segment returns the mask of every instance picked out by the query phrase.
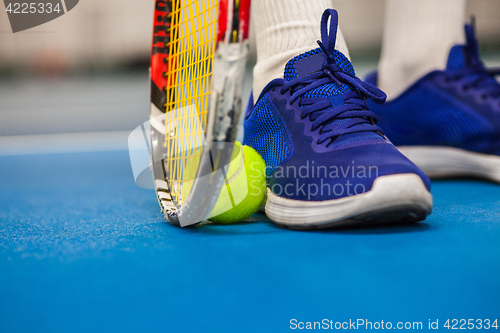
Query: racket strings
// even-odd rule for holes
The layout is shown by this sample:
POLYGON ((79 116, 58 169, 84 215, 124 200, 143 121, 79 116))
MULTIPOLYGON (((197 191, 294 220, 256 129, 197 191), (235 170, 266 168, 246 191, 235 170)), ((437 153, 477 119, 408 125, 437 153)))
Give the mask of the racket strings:
POLYGON ((171 192, 172 198, 178 206, 182 205, 184 198, 182 194, 182 182, 194 179, 201 152, 200 148, 204 143, 209 105, 209 98, 211 90, 211 78, 212 62, 215 51, 217 16, 217 0, 172 0, 172 11, 169 15, 171 22, 169 30, 170 41, 168 43, 169 54, 165 60, 168 70, 165 74, 167 84, 165 88, 166 100, 165 140, 164 145, 166 152, 164 161, 171 192))

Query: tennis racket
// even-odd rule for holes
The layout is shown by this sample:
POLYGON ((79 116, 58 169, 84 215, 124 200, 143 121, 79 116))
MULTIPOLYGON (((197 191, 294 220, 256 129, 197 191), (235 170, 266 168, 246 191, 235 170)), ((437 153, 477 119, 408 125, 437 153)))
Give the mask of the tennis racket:
POLYGON ((214 207, 225 181, 225 169, 230 161, 242 107, 242 88, 248 49, 248 37, 250 13, 250 0, 156 0, 150 74, 151 80, 151 109, 150 114, 152 170, 157 198, 165 216, 173 225, 184 226, 196 224, 207 219, 214 207))

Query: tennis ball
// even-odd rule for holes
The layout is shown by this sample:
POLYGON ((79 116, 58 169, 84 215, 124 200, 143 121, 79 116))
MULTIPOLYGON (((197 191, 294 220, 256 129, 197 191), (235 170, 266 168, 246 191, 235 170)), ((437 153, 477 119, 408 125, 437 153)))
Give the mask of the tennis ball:
MULTIPOLYGON (((260 155, 252 148, 248 146, 242 146, 240 142, 235 142, 230 163, 226 170, 226 175, 225 184, 222 188, 215 206, 208 219, 214 223, 227 224, 237 223, 249 217, 256 212, 262 203, 265 197, 266 185, 266 166, 264 161, 260 155)), ((192 185, 192 181, 183 182, 183 191, 185 196, 187 196, 192 185)), ((188 162, 187 169, 197 169, 189 165, 196 162, 196 158, 192 163, 188 162)))

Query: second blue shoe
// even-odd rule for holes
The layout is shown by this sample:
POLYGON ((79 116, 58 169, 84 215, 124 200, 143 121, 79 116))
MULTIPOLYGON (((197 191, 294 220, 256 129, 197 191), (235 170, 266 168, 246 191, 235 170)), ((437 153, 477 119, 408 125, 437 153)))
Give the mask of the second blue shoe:
POLYGON ((424 220, 432 211, 432 197, 430 193, 430 181, 420 169, 396 149, 377 125, 377 116, 370 111, 366 102, 367 97, 381 104, 385 99, 385 94, 377 88, 358 79, 349 60, 341 53, 334 49, 338 19, 336 10, 326 10, 322 18, 320 47, 295 57, 286 64, 283 78, 271 81, 264 89, 254 105, 252 97, 245 118, 245 129, 244 144, 253 147, 266 160, 268 185, 265 213, 278 225, 295 229, 323 228, 358 224, 411 222, 424 220))
MULTIPOLYGON (((370 107, 379 117, 379 125, 397 147, 431 177, 478 177, 500 183, 500 85, 493 75, 500 74, 500 70, 492 70, 485 68, 479 56, 478 45, 472 25, 465 25, 466 45, 455 45, 450 51, 446 69, 431 72, 421 78, 398 97, 382 105, 369 102, 370 107)), ((378 74, 374 73, 365 79, 376 86, 378 74)))

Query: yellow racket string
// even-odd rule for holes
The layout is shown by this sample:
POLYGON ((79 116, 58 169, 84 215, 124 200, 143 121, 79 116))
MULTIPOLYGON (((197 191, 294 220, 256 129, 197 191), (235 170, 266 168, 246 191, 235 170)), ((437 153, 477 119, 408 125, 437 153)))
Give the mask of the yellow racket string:
POLYGON ((184 198, 182 194, 182 182, 192 180, 195 176, 201 149, 198 149, 204 142, 208 113, 211 84, 211 70, 215 47, 217 17, 217 0, 172 0, 172 6, 169 47, 167 80, 166 93, 165 147, 166 151, 164 162, 172 198, 177 205, 182 205, 184 198), (189 161, 189 169, 185 168, 189 161))

